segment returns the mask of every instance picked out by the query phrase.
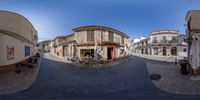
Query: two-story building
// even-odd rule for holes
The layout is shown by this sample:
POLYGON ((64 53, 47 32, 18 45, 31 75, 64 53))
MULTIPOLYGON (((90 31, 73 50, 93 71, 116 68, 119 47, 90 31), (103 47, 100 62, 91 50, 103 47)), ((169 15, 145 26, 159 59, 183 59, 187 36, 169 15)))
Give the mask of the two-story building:
POLYGON ((59 36, 57 37, 49 43, 50 48, 50 52, 62 57, 73 57, 75 54, 74 55, 75 51, 74 52, 75 48, 75 42, 76 44, 75 39, 75 35, 73 34, 71 34, 67 36, 59 36))
POLYGON ((151 47, 150 42, 150 38, 145 38, 147 39, 143 39, 135 43, 134 44, 134 53, 146 54, 150 55, 151 53, 151 47))
POLYGON ((126 49, 127 49, 128 41, 128 36, 122 32, 112 28, 103 26, 84 26, 80 27, 72 29, 73 33, 73 34, 66 36, 60 36, 56 38, 52 41, 50 43, 50 49, 51 53, 57 54, 58 56, 67 57, 78 57, 80 60, 85 58, 86 56, 91 57, 92 57, 95 59, 103 59, 112 60, 119 57, 124 56, 127 54, 126 49))
POLYGON ((184 35, 180 35, 178 31, 174 30, 164 30, 160 31, 152 32, 150 37, 151 39, 151 43, 152 53, 153 55, 168 56, 187 56, 186 52, 187 50, 187 45, 184 38, 186 37, 184 35))
POLYGON ((177 38, 179 34, 179 32, 178 31, 170 30, 161 30, 163 31, 158 31, 152 32, 150 38, 151 38, 152 48, 152 54, 154 55, 158 55, 167 56, 174 55, 174 56, 178 55, 177 52, 178 42, 178 38, 177 38))
POLYGON ((200 74, 200 68, 199 70, 200 64, 200 59, 199 61, 200 57, 200 10, 189 10, 187 14, 185 19, 187 24, 187 31, 186 29, 187 34, 188 50, 188 58, 190 67, 194 69, 194 73, 196 74, 200 74))
POLYGON ((0 11, 0 73, 4 73, 9 72, 16 70, 18 64, 25 63, 29 60, 30 57, 35 55, 37 52, 36 44, 37 44, 38 39, 38 35, 36 30, 32 24, 28 19, 23 16, 13 12, 5 11, 0 11))
POLYGON ((134 44, 135 52, 136 53, 152 55, 165 56, 187 56, 187 49, 186 36, 184 35, 180 35, 178 31, 174 30, 162 30, 160 31, 156 31, 151 33, 150 38, 145 39, 141 40, 138 42, 134 44))
POLYGON ((98 59, 113 59, 117 58, 126 54, 126 51, 128 40, 129 37, 127 35, 120 31, 109 27, 101 26, 82 26, 84 27, 80 27, 73 29, 75 36, 76 43, 77 55, 80 58, 85 58, 83 57, 88 56, 95 57, 95 54, 98 59))

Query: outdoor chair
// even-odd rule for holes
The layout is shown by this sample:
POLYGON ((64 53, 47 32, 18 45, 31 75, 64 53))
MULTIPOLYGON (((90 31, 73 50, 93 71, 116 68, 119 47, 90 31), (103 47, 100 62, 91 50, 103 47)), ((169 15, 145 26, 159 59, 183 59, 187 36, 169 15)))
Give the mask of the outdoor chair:
POLYGON ((36 58, 35 57, 33 63, 38 63, 38 59, 36 58))
POLYGON ((29 58, 29 63, 32 63, 33 62, 33 58, 29 58))
POLYGON ((71 59, 69 58, 67 58, 67 61, 71 61, 71 59))
POLYGON ((74 63, 76 61, 73 59, 71 59, 71 62, 74 63))
POLYGON ((93 60, 94 62, 93 58, 89 58, 89 66, 93 66, 93 60))
POLYGON ((21 73, 21 64, 19 63, 17 64, 16 65, 16 71, 15 71, 17 74, 21 73))
POLYGON ((93 62, 96 67, 99 63, 100 61, 100 60, 94 60, 94 62, 93 62))
POLYGON ((33 63, 29 63, 28 65, 27 63, 27 67, 30 69, 34 68, 34 64, 33 63))
POLYGON ((82 62, 79 58, 79 64, 83 64, 83 60, 82 62))
POLYGON ((88 66, 89 64, 89 60, 87 58, 85 61, 85 65, 88 66))
POLYGON ((86 62, 83 58, 82 60, 82 63, 83 67, 86 66, 86 62))
POLYGON ((26 67, 28 65, 25 63, 21 63, 21 65, 20 63, 21 67, 26 67))

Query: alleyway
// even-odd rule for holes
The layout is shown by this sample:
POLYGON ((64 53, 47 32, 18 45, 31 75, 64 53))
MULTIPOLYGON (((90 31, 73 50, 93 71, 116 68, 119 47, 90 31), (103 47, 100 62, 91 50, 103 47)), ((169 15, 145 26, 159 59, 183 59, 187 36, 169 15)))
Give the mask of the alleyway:
POLYGON ((196 100, 200 98, 199 96, 187 96, 170 94, 162 91, 158 89, 154 86, 149 78, 145 63, 137 57, 133 57, 130 59, 116 66, 111 67, 107 68, 93 69, 89 69, 79 68, 65 63, 60 61, 54 56, 49 54, 45 54, 41 64, 40 70, 37 79, 33 85, 27 90, 19 93, 8 95, 0 95, 0 100, 11 99, 27 100, 30 99, 74 99, 79 100, 88 99, 92 100, 96 99, 100 100, 104 99, 113 100, 120 99, 118 100, 131 99, 129 100, 138 99, 143 99, 153 100, 157 99, 168 100, 186 100, 190 99, 192 100, 196 100))

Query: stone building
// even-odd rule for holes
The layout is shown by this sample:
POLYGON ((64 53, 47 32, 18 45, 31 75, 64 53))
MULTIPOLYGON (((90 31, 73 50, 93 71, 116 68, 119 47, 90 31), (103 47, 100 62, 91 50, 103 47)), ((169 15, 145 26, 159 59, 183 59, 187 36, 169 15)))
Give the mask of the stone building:
POLYGON ((23 16, 16 13, 5 11, 0 11, 0 73, 8 72, 16 70, 16 67, 18 64, 27 62, 30 57, 35 55, 37 51, 36 46, 38 38, 37 32, 29 20, 28 20, 23 16))
POLYGON ((37 44, 38 46, 38 50, 45 51, 45 52, 49 52, 50 51, 50 47, 49 46, 50 40, 44 40, 46 41, 42 41, 37 44))
POLYGON ((76 47, 77 51, 77 55, 79 58, 83 58, 87 56, 91 56, 95 58, 95 54, 97 58, 95 59, 108 59, 108 60, 117 58, 121 56, 124 56, 126 52, 125 52, 127 47, 128 39, 129 37, 125 34, 124 33, 112 28, 103 26, 82 26, 84 27, 80 27, 73 29, 74 34, 75 32, 76 47))
POLYGON ((51 44, 50 48, 51 52, 60 56, 65 57, 77 57, 81 60, 85 58, 86 56, 91 57, 92 57, 97 60, 98 59, 112 60, 119 57, 124 56, 126 55, 126 51, 129 37, 125 34, 124 33, 112 28, 103 26, 82 26, 84 27, 80 27, 73 29, 72 28, 73 34, 66 36, 58 37, 51 42, 51 44))
POLYGON ((75 51, 74 47, 76 42, 75 43, 75 39, 74 35, 75 36, 74 34, 71 34, 67 36, 59 36, 57 37, 49 43, 50 48, 50 52, 59 56, 64 57, 73 57, 74 55, 74 49, 75 51))
POLYGON ((145 39, 138 42, 134 44, 135 48, 135 53, 146 54, 152 55, 167 56, 187 56, 187 44, 185 38, 186 38, 185 35, 180 35, 178 31, 172 30, 163 30, 159 31, 156 31, 151 33, 150 38, 145 39))

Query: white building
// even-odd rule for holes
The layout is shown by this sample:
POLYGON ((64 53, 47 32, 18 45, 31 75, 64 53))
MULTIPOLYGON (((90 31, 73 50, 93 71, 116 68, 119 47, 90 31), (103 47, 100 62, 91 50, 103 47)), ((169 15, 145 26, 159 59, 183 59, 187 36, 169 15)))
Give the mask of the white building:
POLYGON ((140 41, 135 43, 134 46, 135 50, 133 51, 136 53, 152 55, 165 56, 187 56, 187 45, 186 40, 184 35, 180 35, 178 31, 172 30, 162 30, 160 31, 156 31, 151 33, 150 38, 145 39, 141 40, 140 41))

